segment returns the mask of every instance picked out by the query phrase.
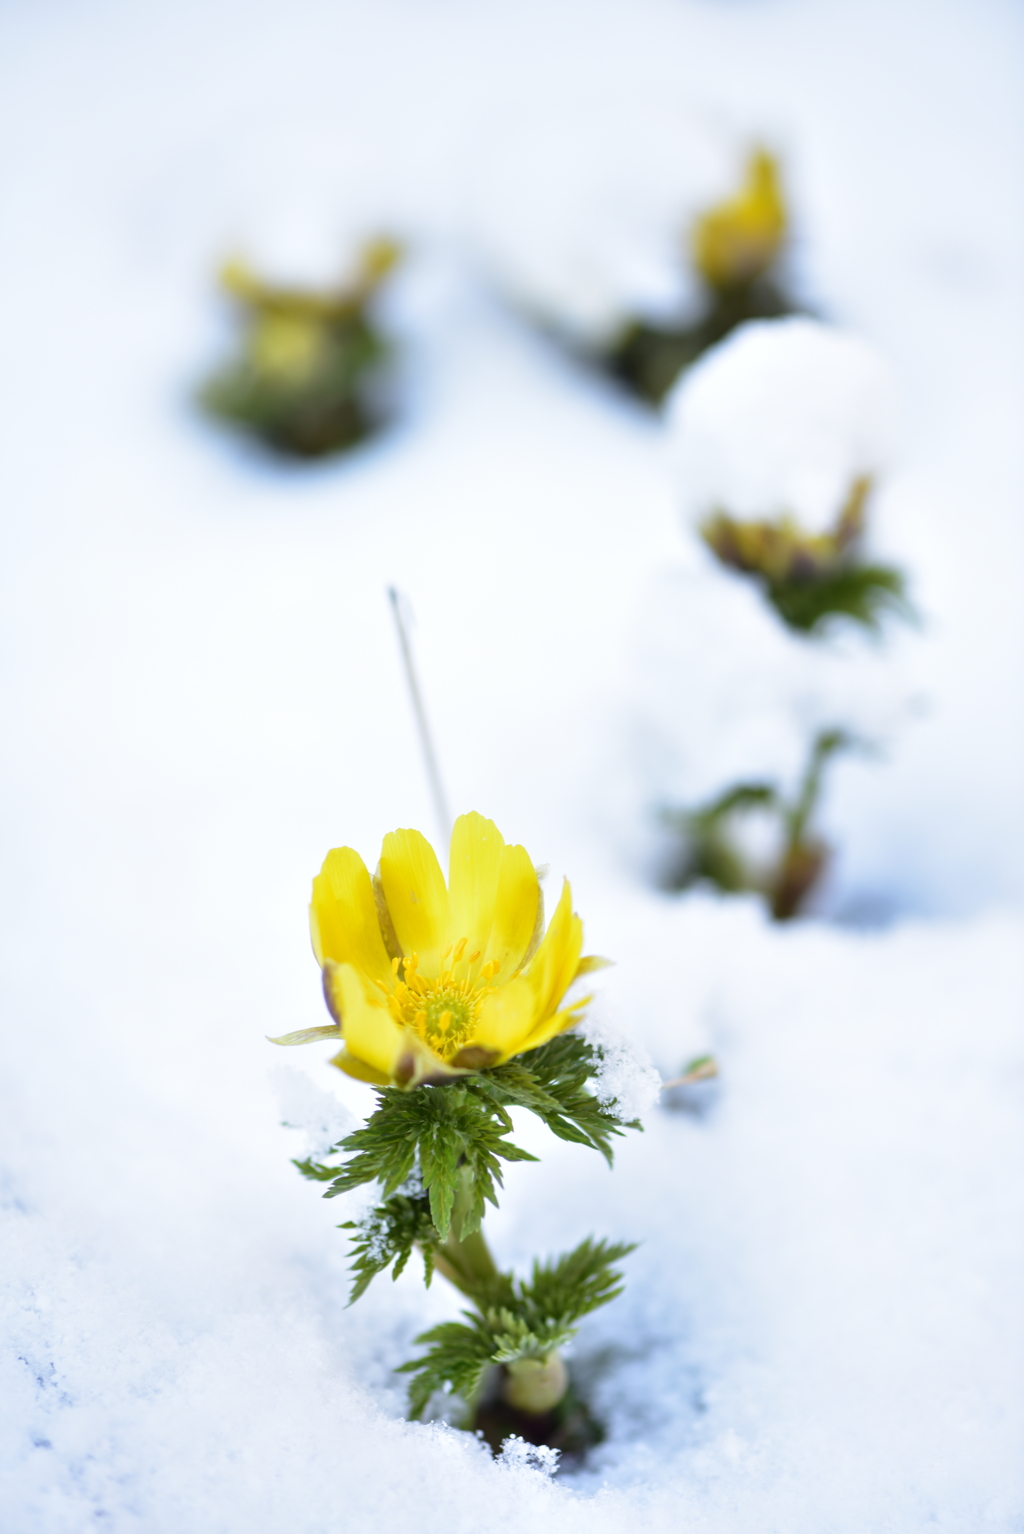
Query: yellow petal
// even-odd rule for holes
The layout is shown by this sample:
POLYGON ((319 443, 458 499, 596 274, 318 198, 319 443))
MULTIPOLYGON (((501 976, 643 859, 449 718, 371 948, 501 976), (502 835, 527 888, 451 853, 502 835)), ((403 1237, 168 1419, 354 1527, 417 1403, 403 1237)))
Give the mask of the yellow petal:
POLYGON ((582 922, 572 911, 569 881, 564 881, 562 893, 546 934, 524 974, 533 989, 535 998, 534 1015, 539 1023, 556 1011, 577 970, 581 957, 583 933, 582 922))
POLYGON ((315 954, 322 967, 327 959, 339 964, 350 963, 372 978, 388 982, 391 977, 391 965, 381 933, 370 875, 359 855, 351 848, 344 847, 329 851, 319 875, 313 880, 313 895, 310 910, 311 935, 315 954))
POLYGON ((419 974, 426 979, 436 979, 440 970, 441 953, 450 941, 449 907, 448 894, 435 853, 424 837, 415 830, 400 830, 387 834, 383 844, 379 875, 397 938, 405 954, 417 953, 419 960, 419 974))
POLYGON ((390 1078, 351 1055, 347 1049, 343 1048, 339 1054, 331 1058, 329 1062, 353 1078, 377 1086, 387 1086, 390 1082, 390 1078))
POLYGON ((693 250, 695 262, 702 275, 715 287, 752 281, 770 265, 778 253, 786 233, 787 215, 776 163, 764 150, 755 152, 748 165, 744 185, 737 195, 715 206, 698 219, 693 231, 693 250))
POLYGON ((449 870, 450 933, 453 940, 467 938, 467 955, 487 949, 494 917, 504 840, 495 823, 472 811, 456 819, 451 838, 449 870))
POLYGON ((588 996, 571 1007, 551 1015, 536 1026, 528 1036, 520 1049, 525 1052, 537 1048, 558 1034, 578 1024, 582 1019, 583 1014, 582 1010, 593 998, 588 996))
POLYGON ((406 1046, 409 1033, 391 1017, 383 995, 350 964, 335 964, 328 960, 324 967, 324 987, 331 1013, 341 1022, 346 1054, 390 1080, 406 1046))
POLYGON ((498 967, 492 974, 492 983, 499 984, 516 972, 524 960, 537 923, 540 893, 536 872, 524 847, 505 844, 497 825, 474 812, 459 818, 453 831, 449 874, 450 933, 453 940, 467 938, 466 953, 480 955, 469 974, 474 980, 486 962, 496 963, 498 967))
POLYGON ((498 1064, 520 1052, 538 1020, 535 1008, 535 994, 527 978, 518 976, 483 999, 471 1043, 484 1049, 498 1052, 498 1064))
POLYGON ((493 983, 499 984, 517 972, 527 956, 542 910, 540 889, 536 871, 524 847, 517 845, 507 845, 502 851, 492 927, 485 953, 486 959, 499 965, 493 983))

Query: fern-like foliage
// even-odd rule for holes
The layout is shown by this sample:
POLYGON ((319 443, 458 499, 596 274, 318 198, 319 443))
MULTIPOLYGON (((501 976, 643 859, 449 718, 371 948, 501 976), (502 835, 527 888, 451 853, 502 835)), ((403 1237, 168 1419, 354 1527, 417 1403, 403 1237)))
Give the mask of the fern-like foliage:
POLYGON ((558 1138, 596 1148, 611 1165, 613 1157, 610 1137, 622 1134, 624 1127, 639 1128, 637 1120, 624 1125, 609 1107, 597 1099, 586 1087, 600 1066, 600 1052, 576 1032, 564 1032, 537 1049, 481 1074, 476 1089, 499 1103, 524 1107, 536 1114, 558 1138))
POLYGON ((505 1108, 493 1098, 462 1083, 437 1087, 421 1087, 409 1092, 387 1087, 378 1091, 378 1107, 365 1126, 339 1142, 335 1150, 350 1157, 340 1168, 316 1163, 296 1163, 304 1175, 331 1183, 324 1196, 330 1198, 367 1183, 379 1182, 386 1200, 409 1178, 417 1162, 438 1240, 445 1241, 451 1232, 459 1241, 479 1229, 486 1201, 497 1205, 496 1186, 502 1184, 501 1161, 537 1160, 532 1154, 506 1140, 513 1124, 505 1108), (451 1227, 456 1188, 461 1168, 466 1168, 472 1196, 460 1211, 456 1230, 451 1227))
POLYGON ((520 1281, 510 1274, 499 1274, 478 1284, 471 1293, 477 1310, 463 1312, 464 1321, 444 1323, 418 1336, 417 1343, 429 1349, 422 1357, 402 1365, 399 1372, 410 1373, 410 1413, 419 1418, 436 1390, 450 1391, 469 1403, 478 1395, 489 1367, 529 1358, 543 1358, 575 1335, 580 1318, 616 1298, 622 1289, 622 1276, 614 1265, 635 1249, 634 1244, 586 1240, 571 1252, 549 1263, 534 1263, 530 1281, 520 1281))
POLYGON ((366 1290, 373 1278, 393 1265, 392 1276, 396 1281, 405 1268, 415 1246, 419 1246, 423 1258, 425 1285, 429 1287, 433 1276, 436 1233, 430 1211, 428 1198, 422 1195, 399 1193, 388 1199, 360 1221, 345 1222, 340 1228, 353 1231, 351 1269, 354 1276, 348 1304, 354 1303, 366 1290))
POLYGON ((419 1246, 430 1271, 434 1252, 450 1239, 459 1243, 479 1230, 487 1202, 496 1206, 504 1162, 538 1159, 508 1139, 513 1126, 508 1109, 516 1105, 534 1112, 560 1138, 595 1148, 611 1163, 611 1139, 626 1127, 588 1088, 601 1063, 600 1051, 575 1032, 565 1032, 544 1045, 505 1064, 444 1084, 419 1087, 410 1092, 386 1087, 377 1092, 377 1108, 365 1125, 338 1143, 325 1161, 299 1160, 294 1163, 305 1178, 326 1184, 326 1199, 373 1182, 380 1184, 381 1202, 363 1222, 340 1227, 353 1230, 353 1300, 363 1292, 374 1276, 394 1264, 394 1277, 403 1270, 413 1246, 419 1246))

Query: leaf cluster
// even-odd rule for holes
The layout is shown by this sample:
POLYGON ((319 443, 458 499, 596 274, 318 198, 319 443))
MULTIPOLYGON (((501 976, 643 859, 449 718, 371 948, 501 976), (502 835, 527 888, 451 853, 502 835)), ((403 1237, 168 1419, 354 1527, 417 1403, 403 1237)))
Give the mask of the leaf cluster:
POLYGON ((624 1126, 587 1086, 600 1065, 600 1050, 572 1031, 505 1064, 449 1083, 419 1087, 410 1092, 386 1087, 377 1092, 377 1107, 367 1123, 337 1144, 326 1161, 302 1160, 294 1163, 307 1179, 328 1184, 323 1196, 331 1198, 371 1182, 380 1184, 381 1202, 361 1224, 341 1227, 354 1230, 353 1299, 363 1292, 374 1276, 395 1262, 395 1277, 402 1271, 415 1244, 423 1251, 429 1279, 434 1253, 450 1240, 461 1242, 479 1230, 487 1202, 497 1205, 497 1191, 502 1184, 502 1163, 538 1159, 508 1139, 514 1126, 508 1109, 518 1105, 536 1114, 559 1138, 594 1148, 612 1163, 611 1137, 623 1133, 624 1126))
POLYGON ((764 583, 767 597, 788 626, 802 632, 812 632, 831 617, 845 616, 869 628, 878 629, 883 615, 891 610, 909 617, 911 610, 906 596, 904 576, 898 570, 884 565, 843 562, 805 579, 790 577, 764 583))
POLYGON ((834 729, 820 731, 813 741, 801 781, 792 800, 771 783, 753 782, 736 785, 695 810, 666 810, 664 820, 680 837, 679 857, 666 873, 666 887, 681 890, 703 880, 728 893, 754 891, 764 895, 776 920, 787 920, 798 914, 820 878, 830 853, 826 844, 812 832, 812 824, 828 762, 835 754, 859 744, 846 731, 834 729), (780 832, 780 850, 774 865, 764 869, 754 866, 744 855, 736 839, 736 822, 744 813, 760 808, 775 819, 780 832))
POLYGON ((765 783, 747 783, 734 786, 711 801, 693 810, 666 811, 664 819, 681 838, 680 856, 664 877, 667 888, 681 890, 705 880, 728 894, 756 888, 752 873, 733 839, 734 818, 750 810, 760 808, 776 814, 780 813, 780 798, 775 786, 765 783))
POLYGON ((622 1135, 624 1127, 639 1128, 637 1120, 624 1125, 611 1109, 586 1088, 600 1065, 600 1051, 576 1032, 565 1032, 530 1052, 481 1074, 477 1090, 505 1105, 525 1107, 538 1116, 558 1138, 596 1148, 612 1164, 611 1136, 622 1135))
POLYGON ((263 365, 251 334, 239 358, 218 372, 200 391, 200 402, 210 414, 256 434, 276 450, 296 457, 315 458, 351 446, 372 433, 378 424, 374 398, 374 379, 388 356, 388 346, 364 313, 357 311, 322 320, 318 327, 319 345, 310 366, 298 376, 281 374, 263 365))
POLYGON ((410 1373, 410 1415, 420 1417, 436 1390, 449 1390, 470 1403, 479 1391, 491 1365, 512 1363, 525 1358, 542 1358, 574 1336, 580 1318, 616 1298, 622 1289, 622 1274, 613 1266, 635 1249, 635 1245, 586 1239, 574 1250, 549 1263, 534 1263, 529 1281, 518 1280, 512 1274, 498 1274, 481 1281, 469 1291, 477 1310, 463 1312, 464 1321, 440 1324, 415 1339, 429 1350, 420 1358, 404 1364, 398 1372, 410 1373))
POLYGON ((423 1257, 425 1285, 429 1287, 433 1276, 436 1235, 427 1197, 401 1192, 387 1199, 363 1220, 345 1222, 340 1228, 353 1231, 351 1268, 353 1279, 349 1303, 353 1303, 365 1292, 373 1278, 393 1264, 392 1279, 397 1280, 405 1268, 415 1246, 419 1246, 423 1257))
POLYGON ((628 325, 603 358, 606 370, 639 397, 654 405, 660 404, 682 372, 741 324, 753 319, 775 318, 802 311, 775 278, 771 275, 717 289, 707 285, 704 297, 704 309, 693 324, 660 324, 639 320, 628 325))
POLYGON ((459 1241, 479 1229, 486 1201, 497 1205, 496 1187, 502 1183, 501 1161, 537 1160, 534 1156, 506 1139, 514 1124, 502 1104, 462 1082, 406 1091, 387 1087, 377 1091, 378 1106, 366 1125, 340 1141, 335 1150, 350 1157, 340 1168, 316 1163, 296 1163, 304 1175, 331 1183, 324 1196, 330 1198, 370 1182, 380 1182, 385 1201, 399 1190, 417 1164, 437 1240, 444 1242, 450 1233, 459 1241), (471 1193, 452 1224, 456 1190, 463 1167, 471 1193))

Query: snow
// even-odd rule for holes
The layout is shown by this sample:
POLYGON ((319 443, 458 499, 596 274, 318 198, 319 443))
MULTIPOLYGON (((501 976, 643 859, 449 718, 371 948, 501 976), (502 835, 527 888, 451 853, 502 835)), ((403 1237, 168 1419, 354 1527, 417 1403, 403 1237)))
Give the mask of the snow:
MULTIPOLYGON (((754 583, 717 565, 712 555, 698 551, 699 567, 687 569, 679 559, 652 573, 632 627, 622 705, 631 723, 623 742, 637 787, 653 805, 671 803, 692 807, 739 781, 770 780, 795 788, 814 737, 820 730, 842 725, 867 746, 896 752, 928 698, 920 634, 890 621, 884 644, 848 626, 821 641, 785 629, 754 583)), ((850 760, 834 765, 833 774, 844 775, 850 760)), ((850 826, 841 839, 855 841, 858 829, 850 826)))
POLYGON ((877 483, 898 456, 899 406, 892 372, 875 349, 856 336, 804 317, 747 323, 697 363, 676 385, 665 405, 678 495, 684 518, 696 526, 718 509, 740 520, 772 519, 788 514, 810 533, 831 532, 856 480, 864 476, 877 483))
POLYGON ((475 158, 470 219, 471 239, 481 270, 508 300, 570 342, 599 350, 616 339, 623 325, 639 317, 677 319, 694 308, 699 295, 686 259, 689 230, 698 214, 734 192, 745 170, 744 138, 719 115, 680 101, 677 89, 649 89, 631 101, 628 112, 608 113, 606 91, 575 93, 570 115, 560 81, 558 90, 533 93, 527 114, 518 101, 503 117, 491 112, 475 158))
MULTIPOLYGON (((4 1277, 0 1489, 4 1534, 202 1530, 705 1531, 1015 1530, 1024 1521, 1021 1152, 1022 727, 1021 209, 1020 10, 1009 1, 639 0, 266 5, 20 0, 0 16, 5 219, 3 507, 3 1010, 9 1037, 0 1073, 4 1277), (571 883, 590 951, 616 960, 593 978, 596 1026, 631 1036, 666 1078, 710 1051, 721 1077, 647 1107, 644 1130, 619 1140, 615 1170, 517 1114, 516 1137, 544 1162, 512 1165, 488 1237, 520 1269, 589 1235, 637 1241, 622 1298, 583 1324, 571 1360, 610 1430, 586 1467, 571 1473, 404 1416, 398 1364, 421 1329, 458 1314, 459 1297, 410 1268, 347 1309, 346 1236, 358 1199, 323 1202, 289 1162, 367 1112, 369 1092, 325 1065, 331 1045, 278 1052, 265 1038, 325 1021, 305 922, 310 880, 330 845, 353 844, 372 862, 386 830, 432 823, 385 592, 403 590, 453 807, 479 809, 571 883), (530 332, 488 288, 472 199, 497 131, 562 93, 561 132, 601 146, 666 108, 733 141, 763 138, 782 154, 798 222, 797 277, 822 314, 884 355, 904 402, 904 445, 873 510, 880 554, 907 569, 922 621, 874 646, 855 634, 796 651, 750 586, 716 566, 680 520, 662 424, 530 332), (360 232, 387 226, 410 243, 388 321, 408 341, 402 422, 361 453, 314 469, 276 464, 200 421, 188 395, 229 335, 210 272, 234 248, 288 276, 333 276, 360 232), (822 820, 841 853, 824 917, 780 930, 748 899, 659 895, 643 874, 653 803, 756 762, 792 780, 800 732, 832 699, 887 750, 836 761, 822 820), (749 674, 751 749, 714 699, 749 674)), ((654 161, 649 204, 669 210, 674 191, 654 161)))
POLYGON ((561 1452, 547 1446, 529 1444, 517 1435, 512 1435, 505 1441, 497 1464, 513 1473, 520 1469, 531 1469, 550 1476, 556 1473, 561 1452))
POLYGON ((610 1018, 598 1003, 590 1008, 582 1029, 589 1042, 598 1048, 601 1063, 592 1080, 593 1090, 599 1101, 613 1112, 619 1121, 627 1124, 647 1118, 660 1093, 662 1080, 644 1048, 622 1028, 620 1020, 610 1018))

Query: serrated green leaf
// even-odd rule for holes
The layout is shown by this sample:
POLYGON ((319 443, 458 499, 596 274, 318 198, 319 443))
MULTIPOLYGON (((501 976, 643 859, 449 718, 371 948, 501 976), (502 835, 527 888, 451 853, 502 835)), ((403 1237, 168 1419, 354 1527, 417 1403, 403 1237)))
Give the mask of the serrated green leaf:
POLYGON ((310 1159, 293 1159, 292 1163, 306 1179, 317 1181, 333 1181, 339 1176, 339 1168, 335 1166, 329 1166, 310 1159))
POLYGON ((811 632, 833 617, 846 617, 872 629, 879 629, 881 618, 886 611, 898 612, 906 618, 913 615, 906 597, 904 578, 899 571, 882 565, 843 563, 808 580, 791 579, 768 583, 765 588, 769 599, 788 626, 804 632, 811 632))
POLYGON ((611 1136, 622 1134, 624 1127, 609 1108, 600 1103, 586 1087, 600 1063, 599 1052, 578 1033, 566 1032, 533 1051, 482 1074, 478 1090, 490 1091, 497 1099, 528 1108, 544 1121, 556 1136, 564 1140, 587 1145, 600 1151, 610 1165, 612 1161, 611 1136))
POLYGON ((412 1417, 420 1416, 436 1389, 449 1389, 472 1403, 489 1366, 545 1355, 569 1342, 580 1318, 614 1299, 622 1290, 622 1276, 613 1266, 634 1249, 634 1245, 587 1239, 571 1252, 548 1263, 535 1263, 529 1282, 518 1281, 510 1274, 495 1274, 470 1289, 477 1311, 463 1313, 464 1323, 445 1323, 417 1337, 417 1344, 429 1346, 426 1354, 401 1366, 398 1372, 411 1373, 410 1408, 412 1417))

